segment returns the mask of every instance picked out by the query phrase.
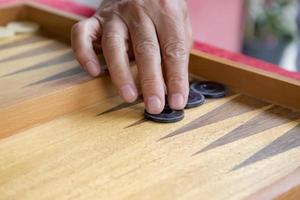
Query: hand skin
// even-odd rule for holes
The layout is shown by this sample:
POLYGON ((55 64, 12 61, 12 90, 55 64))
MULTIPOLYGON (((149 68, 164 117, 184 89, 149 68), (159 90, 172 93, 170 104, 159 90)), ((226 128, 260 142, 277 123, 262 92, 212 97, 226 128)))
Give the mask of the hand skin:
POLYGON ((189 54, 192 42, 192 32, 187 12, 186 0, 104 0, 97 12, 93 17, 79 22, 72 28, 72 47, 78 61, 89 74, 95 77, 101 74, 101 68, 97 57, 93 49, 93 42, 100 42, 105 57, 112 80, 118 89, 121 97, 127 102, 134 102, 138 96, 138 92, 129 68, 129 59, 130 49, 132 49, 137 64, 141 86, 146 108, 149 113, 158 114, 163 110, 165 101, 165 94, 168 93, 168 101, 171 108, 178 110, 183 109, 186 105, 189 91, 188 74, 188 66, 189 54))

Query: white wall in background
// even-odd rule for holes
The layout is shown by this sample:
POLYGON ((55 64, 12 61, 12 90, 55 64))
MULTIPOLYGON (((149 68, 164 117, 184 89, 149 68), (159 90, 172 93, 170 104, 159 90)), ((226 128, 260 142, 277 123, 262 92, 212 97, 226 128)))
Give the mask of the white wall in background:
POLYGON ((296 63, 298 48, 297 42, 293 42, 286 48, 281 61, 279 65, 283 67, 285 69, 289 71, 297 71, 296 63))

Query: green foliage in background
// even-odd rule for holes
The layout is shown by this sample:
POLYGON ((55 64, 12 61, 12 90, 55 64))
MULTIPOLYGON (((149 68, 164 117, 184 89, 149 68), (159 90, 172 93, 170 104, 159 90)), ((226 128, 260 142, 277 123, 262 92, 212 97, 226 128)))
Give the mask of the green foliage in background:
POLYGON ((264 41, 269 40, 282 40, 291 41, 295 36, 297 32, 295 24, 295 21, 297 9, 297 2, 294 0, 251 0, 247 2, 248 6, 249 12, 246 29, 246 40, 260 40, 264 41))

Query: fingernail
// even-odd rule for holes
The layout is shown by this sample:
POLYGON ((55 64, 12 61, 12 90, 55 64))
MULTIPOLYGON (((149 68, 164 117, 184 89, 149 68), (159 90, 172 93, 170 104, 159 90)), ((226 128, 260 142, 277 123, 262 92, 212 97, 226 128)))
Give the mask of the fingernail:
POLYGON ((171 100, 170 104, 173 109, 183 109, 184 105, 183 106, 184 102, 184 98, 182 94, 178 93, 171 95, 171 100))
POLYGON ((121 95, 122 97, 125 101, 130 103, 135 101, 137 97, 137 93, 133 86, 131 84, 127 84, 123 86, 122 86, 120 90, 121 95))
POLYGON ((152 114, 159 114, 161 111, 161 107, 162 103, 160 99, 156 96, 152 96, 148 98, 147 105, 147 111, 152 114))
POLYGON ((100 73, 100 69, 93 61, 89 61, 86 65, 86 67, 89 73, 93 76, 98 76, 100 73))

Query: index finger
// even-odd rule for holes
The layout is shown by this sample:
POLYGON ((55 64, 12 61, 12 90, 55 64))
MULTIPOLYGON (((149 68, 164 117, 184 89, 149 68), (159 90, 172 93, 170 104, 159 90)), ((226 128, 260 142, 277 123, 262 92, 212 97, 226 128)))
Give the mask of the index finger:
POLYGON ((78 23, 73 26, 72 31, 71 38, 72 48, 76 58, 83 68, 87 70, 91 76, 98 76, 101 72, 100 63, 96 54, 93 48, 93 41, 97 40, 100 35, 100 27, 101 29, 99 22, 96 18, 91 18, 86 20, 85 20, 78 23))

